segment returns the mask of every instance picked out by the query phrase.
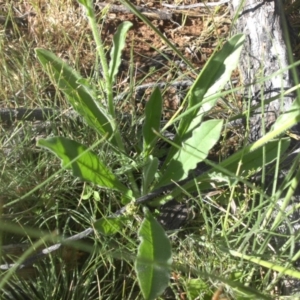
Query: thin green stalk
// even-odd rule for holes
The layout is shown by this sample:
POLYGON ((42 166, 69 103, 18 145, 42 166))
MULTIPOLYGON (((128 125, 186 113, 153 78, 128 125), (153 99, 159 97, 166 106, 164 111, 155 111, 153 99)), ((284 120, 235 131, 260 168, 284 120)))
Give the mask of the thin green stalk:
MULTIPOLYGON (((230 208, 231 210, 234 200, 234 196, 236 189, 237 185, 235 184, 234 184, 231 189, 229 199, 225 216, 224 222, 224 226, 227 228, 229 228, 230 227, 228 221, 230 213, 230 208)), ((237 167, 236 176, 239 176, 242 165, 241 159, 238 163, 237 167)))
MULTIPOLYGON (((109 112, 112 117, 112 126, 114 130, 114 136, 116 140, 118 146, 121 151, 125 153, 125 148, 121 136, 120 132, 116 123, 116 118, 113 100, 113 90, 112 81, 109 75, 109 69, 104 50, 104 46, 102 41, 101 36, 98 30, 95 16, 93 6, 93 0, 86 0, 84 5, 86 9, 89 22, 96 45, 97 52, 100 58, 105 84, 105 90, 107 99, 108 109, 109 112)), ((128 177, 135 197, 138 197, 140 193, 134 178, 132 172, 128 172, 128 177)))
MULTIPOLYGON (((300 168, 293 179, 292 178, 291 184, 285 197, 278 213, 276 217, 270 230, 271 232, 277 229, 278 226, 282 220, 284 216, 284 212, 291 200, 291 199, 295 192, 299 183, 300 179, 300 168)), ((300 161, 296 159, 295 161, 299 162, 297 161, 300 161)))
POLYGON ((262 259, 244 254, 245 253, 240 253, 234 250, 229 250, 229 252, 232 256, 236 257, 249 261, 253 263, 267 268, 286 275, 296 278, 300 279, 300 272, 287 268, 289 267, 284 267, 272 262, 262 260, 262 259))
POLYGON ((114 119, 115 119, 115 112, 113 103, 112 82, 110 79, 108 65, 106 58, 104 49, 104 45, 102 41, 98 30, 93 7, 93 3, 91 0, 87 0, 89 1, 86 1, 86 5, 87 15, 92 32, 94 40, 96 44, 96 46, 97 52, 100 58, 104 78, 105 82, 105 90, 108 104, 109 112, 114 119))
POLYGON ((5 274, 1 279, 0 282, 0 290, 3 290, 3 288, 5 285, 9 280, 18 270, 23 261, 27 258, 34 253, 35 249, 36 249, 44 245, 46 241, 52 240, 52 238, 53 234, 50 234, 46 235, 40 240, 34 243, 30 248, 26 250, 16 262, 5 274))
MULTIPOLYGON (((295 190, 294 190, 298 180, 298 176, 300 175, 298 171, 296 176, 292 179, 289 189, 280 208, 280 211, 277 216, 273 222, 273 224, 271 227, 271 231, 275 229, 280 221, 282 217, 283 212, 286 208, 295 190)), ((260 229, 264 229, 266 227, 267 223, 271 216, 274 210, 274 205, 272 205, 267 212, 263 222, 260 229)), ((298 154, 293 163, 290 170, 288 176, 287 174, 286 179, 289 179, 291 174, 297 170, 298 168, 298 164, 300 156, 300 154, 298 154)), ((272 203, 273 202, 277 203, 276 199, 278 199, 283 190, 286 183, 285 180, 282 185, 278 188, 278 190, 272 199, 272 203)))
MULTIPOLYGON (((284 218, 286 213, 285 211, 290 202, 292 197, 299 182, 300 178, 300 169, 291 181, 289 188, 284 199, 283 200, 281 205, 270 229, 268 234, 265 238, 258 252, 259 253, 264 253, 266 248, 269 244, 270 240, 273 236, 272 232, 276 231, 278 227, 284 218)), ((260 229, 264 230, 274 211, 274 203, 277 204, 281 193, 282 193, 284 182, 278 189, 278 190, 272 199, 272 203, 269 209, 266 213, 265 217, 260 229)), ((290 174, 297 170, 298 161, 299 161, 300 154, 298 154, 296 159, 295 159, 293 164, 289 173, 286 177, 288 179, 290 174)))

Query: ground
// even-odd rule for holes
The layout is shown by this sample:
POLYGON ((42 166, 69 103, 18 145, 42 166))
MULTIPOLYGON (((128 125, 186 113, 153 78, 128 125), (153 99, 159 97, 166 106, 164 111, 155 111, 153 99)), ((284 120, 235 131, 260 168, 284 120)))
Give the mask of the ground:
MULTIPOLYGON (((17 55, 23 43, 28 44, 28 62, 33 64, 25 67, 34 68, 34 72, 39 72, 37 64, 31 58, 34 47, 42 47, 50 50, 73 65, 78 66, 83 76, 90 76, 95 66, 95 53, 94 44, 91 39, 89 27, 82 8, 76 1, 59 1, 55 3, 39 1, 14 1, 14 5, 8 5, 4 3, 0 9, 5 17, 8 13, 12 16, 19 17, 28 14, 21 25, 5 30, 5 34, 10 40, 9 44, 4 45, 6 55, 17 55)), ((151 82, 168 82, 191 79, 195 78, 195 73, 190 72, 185 64, 179 60, 152 30, 134 15, 124 12, 110 12, 103 17, 103 10, 108 10, 108 5, 101 9, 104 2, 96 2, 96 12, 103 38, 108 50, 111 45, 111 39, 120 23, 126 20, 133 22, 133 27, 129 32, 123 56, 122 72, 119 77, 119 81, 116 87, 120 92, 126 90, 130 84, 138 85, 151 82), (133 72, 133 76, 129 75, 129 70, 133 72)), ((230 20, 228 9, 225 5, 214 7, 202 7, 185 10, 168 9, 161 6, 159 1, 143 4, 155 12, 167 11, 172 19, 168 20, 157 19, 161 16, 156 14, 148 16, 154 26, 162 32, 192 63, 195 68, 200 70, 214 50, 229 34, 230 20)), ((29 93, 33 90, 29 87, 35 84, 35 89, 39 89, 41 96, 45 95, 52 88, 39 87, 40 82, 26 82, 26 93, 20 83, 15 85, 15 91, 8 87, 12 85, 8 83, 6 89, 2 90, 1 99, 9 99, 18 93, 18 99, 23 98, 23 103, 16 103, 20 105, 34 106, 32 97, 29 93)), ((174 96, 175 88, 171 89, 166 100, 166 107, 172 110, 176 109, 178 97, 174 96)), ((2 101, 2 107, 13 105, 2 101)), ((20 75, 16 69, 15 80, 19 79, 20 75)), ((192 4, 193 2, 186 1, 180 4, 192 4)), ((32 81, 37 79, 37 75, 32 75, 32 81)), ((45 76, 39 73, 38 76, 45 76)))

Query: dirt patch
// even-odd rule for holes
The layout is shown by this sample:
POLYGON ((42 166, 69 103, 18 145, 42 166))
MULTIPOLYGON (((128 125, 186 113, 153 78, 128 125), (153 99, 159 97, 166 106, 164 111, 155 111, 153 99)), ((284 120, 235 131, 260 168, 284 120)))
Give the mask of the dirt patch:
MULTIPOLYGON (((230 22, 226 4, 215 7, 199 7, 188 9, 165 8, 160 1, 147 2, 147 6, 139 1, 133 1, 134 4, 143 9, 143 13, 147 16, 154 26, 162 32, 184 55, 194 66, 193 70, 172 53, 158 36, 150 28, 118 2, 108 2, 96 1, 95 6, 96 15, 107 50, 111 47, 113 35, 116 31, 118 25, 125 20, 134 23, 128 34, 126 47, 123 52, 123 60, 116 87, 116 95, 129 87, 149 83, 163 82, 170 83, 176 81, 191 80, 195 79, 195 69, 198 73, 218 44, 228 36, 230 22)), ((0 3, 0 10, 3 17, 10 22, 1 25, 6 35, 7 42, 5 46, 7 54, 13 48, 17 55, 23 55, 17 51, 25 51, 19 46, 20 42, 29 44, 28 50, 31 56, 28 60, 28 69, 33 68, 35 73, 29 86, 33 85, 41 90, 40 94, 48 97, 49 92, 53 97, 55 88, 50 85, 37 86, 36 78, 46 80, 34 56, 33 48, 38 47, 49 49, 78 69, 84 77, 90 77, 95 69, 95 46, 83 8, 75 1, 68 0, 62 1, 41 1, 36 0, 28 1, 23 1, 16 1, 12 4, 7 1, 0 3), (9 21, 17 18, 22 18, 22 22, 14 22, 9 21)), ((176 109, 183 95, 180 89, 166 86, 163 90, 165 102, 166 116, 176 109)), ((148 98, 152 87, 143 94, 133 96, 138 99, 126 99, 127 104, 122 106, 128 108, 129 103, 139 108, 139 100, 148 98)), ((14 97, 17 91, 8 89, 2 98, 7 99, 14 97)), ((33 98, 28 87, 25 94, 22 90, 23 98, 33 98)), ((197 3, 196 1, 184 1, 179 5, 189 5, 197 3)), ((23 101, 19 104, 28 106, 28 101, 23 101)), ((17 71, 15 77, 22 76, 17 71)), ((169 1, 170 6, 175 4, 169 1)))

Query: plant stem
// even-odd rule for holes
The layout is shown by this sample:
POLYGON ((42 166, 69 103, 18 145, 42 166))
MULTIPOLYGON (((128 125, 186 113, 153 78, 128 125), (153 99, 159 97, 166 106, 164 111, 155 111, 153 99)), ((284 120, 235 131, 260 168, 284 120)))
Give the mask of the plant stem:
POLYGON ((87 3, 87 16, 89 20, 89 22, 96 45, 96 49, 99 56, 100 57, 101 65, 103 73, 105 85, 105 90, 107 98, 109 112, 114 119, 115 119, 115 112, 113 103, 112 82, 110 79, 108 65, 105 54, 104 47, 103 43, 101 39, 101 36, 98 30, 94 12, 92 0, 88 0, 87 3))
MULTIPOLYGON (((116 141, 117 145, 122 152, 125 153, 125 148, 121 136, 120 132, 116 123, 116 118, 113 100, 113 90, 112 81, 109 74, 109 70, 103 43, 101 39, 101 35, 98 30, 95 16, 93 6, 93 0, 87 0, 84 5, 86 9, 89 22, 96 45, 97 52, 100 58, 104 78, 105 86, 105 91, 107 99, 108 109, 109 113, 111 117, 112 126, 114 130, 114 137, 116 141)), ((140 193, 134 178, 132 172, 128 172, 128 177, 135 197, 138 197, 140 193)))

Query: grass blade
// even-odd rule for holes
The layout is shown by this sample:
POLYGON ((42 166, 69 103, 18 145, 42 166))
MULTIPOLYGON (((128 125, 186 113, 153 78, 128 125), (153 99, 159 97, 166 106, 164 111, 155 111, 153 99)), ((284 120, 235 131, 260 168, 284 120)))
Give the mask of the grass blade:
POLYGON ((245 254, 234 250, 229 250, 229 253, 235 257, 238 257, 244 260, 247 260, 253 263, 272 270, 277 272, 280 274, 284 274, 295 278, 300 279, 300 272, 295 270, 291 268, 287 268, 283 266, 281 266, 273 262, 274 261, 271 262, 263 260, 260 258, 248 255, 245 254))

